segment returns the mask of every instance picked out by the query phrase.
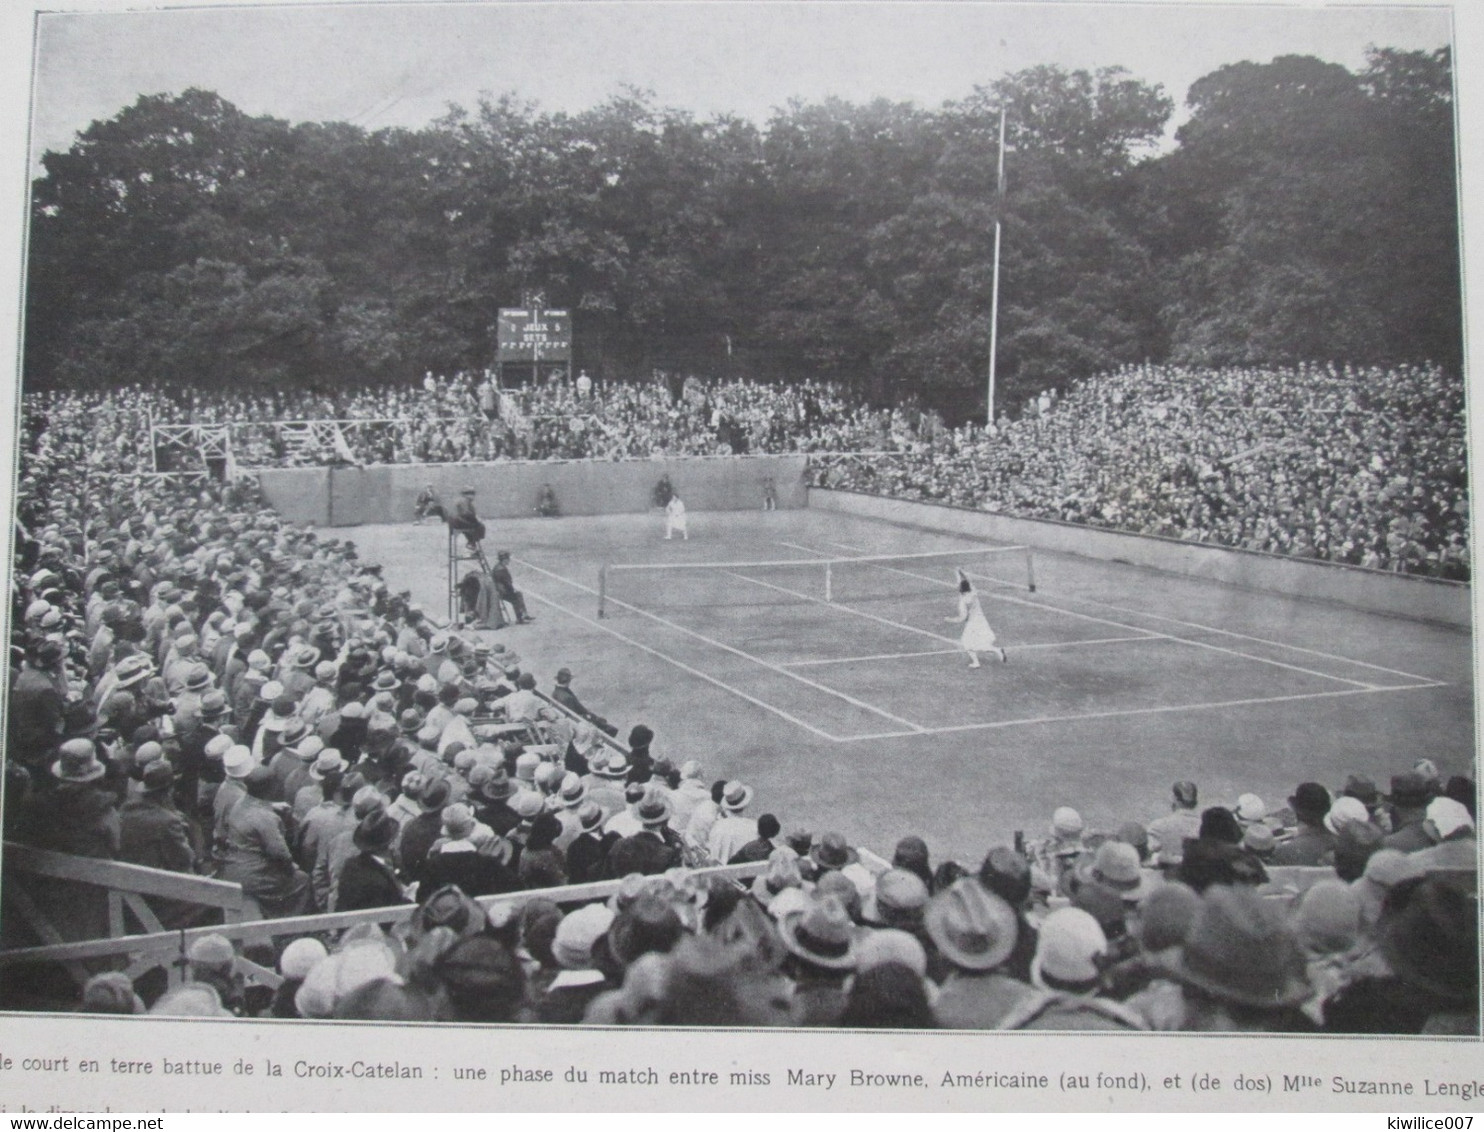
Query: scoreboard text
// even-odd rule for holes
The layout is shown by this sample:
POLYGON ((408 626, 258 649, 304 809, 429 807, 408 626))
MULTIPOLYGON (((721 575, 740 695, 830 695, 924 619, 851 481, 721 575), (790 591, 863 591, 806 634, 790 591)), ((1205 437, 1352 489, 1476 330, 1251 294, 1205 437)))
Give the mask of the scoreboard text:
POLYGON ((565 310, 538 308, 533 309, 501 308, 498 314, 497 341, 497 361, 502 362, 571 362, 571 314, 565 310))

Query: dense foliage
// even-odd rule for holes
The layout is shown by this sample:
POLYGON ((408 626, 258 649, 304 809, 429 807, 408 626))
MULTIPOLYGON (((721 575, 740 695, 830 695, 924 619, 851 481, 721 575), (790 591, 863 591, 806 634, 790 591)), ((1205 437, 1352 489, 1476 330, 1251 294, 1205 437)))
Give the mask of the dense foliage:
POLYGON ((247 115, 209 91, 149 96, 84 130, 67 152, 48 152, 33 189, 25 368, 30 387, 139 384, 330 385, 346 379, 394 380, 491 364, 495 310, 534 290, 575 312, 578 363, 604 377, 646 376, 652 367, 855 382, 877 400, 909 389, 959 415, 980 403, 987 352, 994 219, 1004 220, 1000 365, 1006 404, 1115 365, 1151 360, 1221 364, 1333 359, 1379 364, 1430 360, 1458 373, 1461 321, 1449 54, 1374 50, 1362 74, 1304 56, 1225 66, 1195 83, 1174 148, 1159 144, 1175 106, 1163 90, 1114 67, 1091 73, 1044 66, 1011 75, 933 110, 902 104, 792 103, 760 127, 736 118, 699 119, 630 90, 583 114, 550 113, 506 95, 418 129, 369 132, 343 123, 300 124, 247 115), (1006 194, 994 191, 999 109, 1010 121, 1006 194))

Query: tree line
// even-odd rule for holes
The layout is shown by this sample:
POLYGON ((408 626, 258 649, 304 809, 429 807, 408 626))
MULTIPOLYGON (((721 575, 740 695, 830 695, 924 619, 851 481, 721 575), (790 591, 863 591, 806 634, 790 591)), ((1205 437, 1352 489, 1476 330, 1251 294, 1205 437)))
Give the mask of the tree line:
POLYGON ((1379 363, 1432 360, 1459 372, 1462 334, 1450 53, 1372 49, 1361 72, 1301 55, 1223 66, 1192 85, 1173 145, 1164 141, 1176 104, 1165 91, 1115 66, 1087 72, 1044 65, 1009 75, 931 110, 904 103, 792 102, 760 125, 730 115, 701 119, 632 88, 583 113, 548 112, 513 95, 488 97, 415 130, 251 117, 210 91, 147 95, 43 157, 30 214, 25 365, 27 387, 173 383, 204 386, 392 380, 493 364, 495 311, 535 291, 573 312, 578 365, 607 377, 647 374, 653 368, 849 381, 877 400, 915 394, 960 416, 980 404, 987 360, 994 223, 1003 221, 999 370, 1008 402, 1121 363, 1151 360, 1203 365, 1333 360, 1379 363), (1006 192, 995 191, 1000 110, 1007 118, 1006 192))

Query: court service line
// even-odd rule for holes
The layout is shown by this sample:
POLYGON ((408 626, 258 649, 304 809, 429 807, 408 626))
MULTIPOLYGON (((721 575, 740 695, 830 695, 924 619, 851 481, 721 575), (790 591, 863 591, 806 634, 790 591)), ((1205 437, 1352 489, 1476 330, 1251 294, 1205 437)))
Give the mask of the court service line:
MULTIPOLYGON (((1276 696, 1128 709, 1118 709, 1080 714, 1039 716, 1017 719, 937 727, 928 729, 926 734, 932 735, 1008 728, 1020 726, 1082 721, 1140 715, 1165 714, 1362 695, 1445 686, 1441 681, 1428 684, 1366 687, 1276 696)), ((912 737, 923 733, 899 731, 847 737, 843 742, 912 737)))
MULTIPOLYGON (((961 648, 840 657, 816 658, 795 661, 779 662, 785 667, 803 667, 872 661, 906 659, 945 655, 957 655, 963 653, 961 648)), ((1067 641, 1044 642, 1016 645, 1014 651, 1043 650, 1080 646, 1158 640, 1177 641, 1172 637, 1154 637, 1146 635, 1067 641)))
POLYGON ((910 652, 823 658, 814 658, 794 661, 780 662, 781 666, 789 668, 817 666, 871 661, 904 659, 956 654, 961 653, 961 649, 953 648, 910 652))
MULTIPOLYGON (((1434 678, 1315 649, 1169 616, 1122 606, 1110 602, 1067 594, 1064 599, 1133 615, 1167 622, 1184 627, 1263 644, 1369 669, 1420 682, 1428 686, 1440 683, 1434 678)), ((825 539, 827 545, 864 554, 870 551, 825 539)), ((802 549, 814 554, 826 552, 789 543, 780 543, 793 549, 802 549)))
MULTIPOLYGON (((1334 682, 1352 685, 1357 689, 1374 690, 1380 686, 1264 657, 1211 643, 1194 640, 1174 634, 1151 633, 1152 636, 1160 637, 1183 644, 1301 673, 1334 682)), ((1144 632, 1139 626, 1066 610, 1044 603, 1000 593, 991 593, 986 595, 992 599, 1087 619, 1136 632, 1144 632)), ((881 565, 876 568, 946 587, 953 588, 951 583, 900 568, 881 565)), ((786 544, 795 549, 802 549, 817 553, 824 552, 794 544, 786 544)), ((832 542, 828 544, 852 550, 859 549, 832 542)), ((1139 617, 1139 611, 1130 609, 1124 611, 1139 617)), ((1285 647, 1276 642, 1264 642, 1279 647, 1285 647)), ((1338 661, 1345 658, 1332 657, 1338 661)), ((1408 677, 1421 680, 1427 678, 1408 677)))
MULTIPOLYGON (((864 710, 919 732, 927 730, 923 726, 838 690, 813 680, 723 642, 716 640, 689 628, 610 596, 605 599, 610 603, 622 607, 674 630, 692 637, 722 651, 730 653, 864 710)), ((517 560, 521 565, 596 596, 597 590, 530 563, 517 560)))
POLYGON ((834 609, 841 610, 892 627, 919 634, 944 643, 957 644, 955 639, 935 632, 886 618, 866 611, 860 610, 785 587, 728 570, 720 572, 746 582, 834 609))
MULTIPOLYGON (((769 712, 821 738, 834 742, 844 742, 850 740, 829 733, 720 679, 693 667, 659 650, 635 640, 603 623, 577 612, 526 586, 523 593, 575 619, 618 639, 683 671, 769 712)), ((919 733, 912 731, 902 731, 893 734, 906 735, 919 733)), ((535 569, 529 563, 519 562, 524 566, 535 569)))

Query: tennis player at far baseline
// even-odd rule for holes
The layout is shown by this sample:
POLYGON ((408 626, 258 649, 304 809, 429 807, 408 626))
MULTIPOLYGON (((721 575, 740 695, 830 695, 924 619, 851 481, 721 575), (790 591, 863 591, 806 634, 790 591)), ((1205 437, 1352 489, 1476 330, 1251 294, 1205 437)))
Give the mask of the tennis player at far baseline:
POLYGON ((1002 663, 1008 662, 1008 657, 1004 649, 998 646, 996 635, 985 617, 978 596, 964 571, 958 568, 959 610, 958 616, 944 619, 949 623, 963 623, 964 627, 960 639, 960 647, 968 653, 971 669, 980 667, 979 652, 992 652, 997 654, 1002 663))
POLYGON ((688 527, 685 506, 678 493, 672 495, 665 507, 666 515, 666 527, 665 540, 671 539, 676 532, 680 533, 683 539, 688 540, 688 527))

